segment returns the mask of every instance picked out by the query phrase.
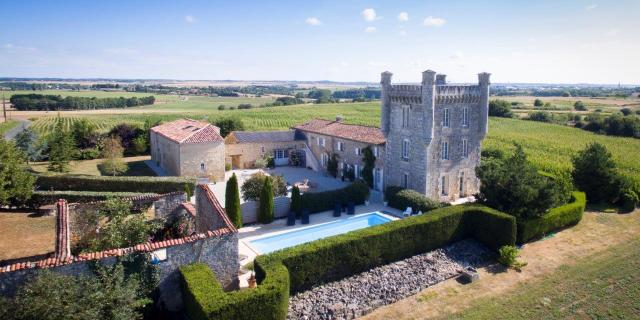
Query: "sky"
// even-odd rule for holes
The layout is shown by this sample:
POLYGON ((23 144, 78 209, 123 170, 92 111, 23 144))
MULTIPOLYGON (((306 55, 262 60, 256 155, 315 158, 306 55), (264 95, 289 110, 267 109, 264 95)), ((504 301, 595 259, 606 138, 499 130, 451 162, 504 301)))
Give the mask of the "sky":
POLYGON ((501 1, 367 1, 355 0, 315 1, 195 1, 189 0, 157 1, 37 1, 22 0, 4 2, 0 14, 0 77, 130 78, 137 79, 224 80, 318 80, 379 82, 381 72, 387 70, 394 73, 393 82, 419 82, 422 71, 429 69, 446 74, 451 82, 476 82, 478 72, 492 72, 492 82, 640 84, 640 1, 566 0, 525 1, 521 0, 501 1))

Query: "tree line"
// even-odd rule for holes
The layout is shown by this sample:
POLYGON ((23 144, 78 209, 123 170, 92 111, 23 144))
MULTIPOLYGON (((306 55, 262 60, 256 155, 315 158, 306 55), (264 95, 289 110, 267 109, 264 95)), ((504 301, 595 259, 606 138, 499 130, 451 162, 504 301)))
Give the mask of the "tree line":
POLYGON ((51 110, 80 110, 95 109, 122 108, 146 105, 152 105, 155 101, 155 96, 139 97, 128 97, 108 98, 86 97, 74 97, 70 96, 64 97, 57 95, 27 94, 20 94, 11 96, 10 101, 14 108, 18 110, 25 111, 40 110, 38 111, 51 110))

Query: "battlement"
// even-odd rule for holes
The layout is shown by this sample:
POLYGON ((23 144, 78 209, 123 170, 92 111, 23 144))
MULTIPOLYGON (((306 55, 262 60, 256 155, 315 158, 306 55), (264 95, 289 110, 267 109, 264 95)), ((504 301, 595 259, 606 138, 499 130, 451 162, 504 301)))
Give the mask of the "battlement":
POLYGON ((435 99, 437 104, 464 103, 480 103, 482 96, 482 92, 479 85, 436 85, 435 99))
POLYGON ((422 85, 417 85, 399 84, 397 85, 391 85, 389 91, 389 100, 394 103, 407 104, 422 104, 422 85))

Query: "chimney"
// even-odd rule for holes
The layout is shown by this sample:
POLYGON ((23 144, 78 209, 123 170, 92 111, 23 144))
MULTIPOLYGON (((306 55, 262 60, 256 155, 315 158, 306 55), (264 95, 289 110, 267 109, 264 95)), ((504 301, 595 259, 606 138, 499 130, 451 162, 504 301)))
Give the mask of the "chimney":
POLYGON ((437 74, 436 77, 436 85, 446 85, 446 75, 444 74, 437 74))
POLYGON ((337 119, 334 121, 338 122, 342 122, 343 121, 343 117, 341 115, 337 115, 335 119, 337 119))
POLYGON ((60 198, 56 205, 57 212, 56 221, 56 236, 55 257, 59 259, 65 259, 71 256, 70 247, 70 235, 68 213, 69 209, 66 200, 60 198))

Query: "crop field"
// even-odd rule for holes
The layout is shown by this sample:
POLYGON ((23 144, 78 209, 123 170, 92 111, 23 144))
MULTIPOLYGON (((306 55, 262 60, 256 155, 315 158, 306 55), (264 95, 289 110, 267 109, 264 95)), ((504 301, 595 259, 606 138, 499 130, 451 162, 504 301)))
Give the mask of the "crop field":
POLYGON ((583 97, 545 97, 523 96, 495 96, 490 99, 499 99, 511 102, 517 102, 520 104, 512 107, 515 114, 523 114, 532 111, 537 111, 542 110, 557 113, 565 113, 569 112, 578 113, 586 113, 593 112, 598 109, 605 113, 612 113, 617 112, 622 108, 629 108, 633 110, 640 110, 640 99, 636 98, 593 97, 595 98, 583 97), (584 112, 579 112, 575 111, 573 106, 576 101, 582 101, 588 110, 584 112), (535 99, 539 99, 546 103, 551 103, 551 108, 537 107, 533 106, 535 99))

